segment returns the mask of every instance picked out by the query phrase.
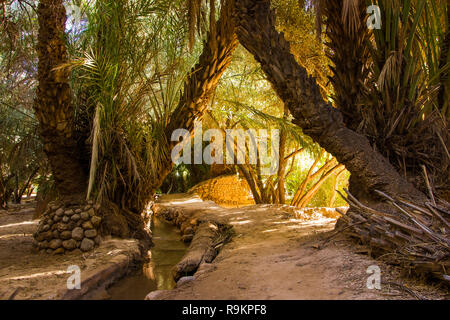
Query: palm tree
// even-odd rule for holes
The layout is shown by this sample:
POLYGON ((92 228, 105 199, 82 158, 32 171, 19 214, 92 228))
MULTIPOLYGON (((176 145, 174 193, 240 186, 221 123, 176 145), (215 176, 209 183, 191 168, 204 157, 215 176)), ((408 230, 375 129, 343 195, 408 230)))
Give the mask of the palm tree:
POLYGON ((301 127, 305 133, 336 157, 351 173, 350 184, 353 195, 349 192, 350 212, 341 219, 338 227, 345 225, 345 229, 378 252, 390 254, 390 261, 408 266, 414 266, 418 271, 430 273, 443 279, 447 273, 446 269, 450 266, 448 255, 449 240, 443 231, 449 222, 438 213, 448 214, 448 209, 440 208, 398 173, 392 164, 381 154, 371 146, 367 137, 354 131, 346 126, 341 113, 323 100, 319 87, 314 78, 308 76, 306 70, 298 65, 291 53, 289 45, 275 27, 275 15, 268 0, 243 0, 236 3, 237 33, 241 44, 252 53, 261 66, 279 96, 287 106, 295 119, 293 122, 301 127), (428 246, 418 246, 425 241, 430 242, 428 246), (420 235, 423 231, 426 235, 426 241, 420 235), (416 258, 419 255, 424 261, 418 262, 416 258), (439 221, 429 217, 440 216, 439 221), (408 234, 404 235, 406 228, 410 228, 408 234), (419 211, 413 213, 412 208, 419 211), (429 252, 435 253, 428 257, 429 252))
POLYGON ((69 83, 69 73, 65 70, 53 70, 57 67, 68 62, 68 57, 65 42, 65 27, 66 15, 62 0, 43 0, 39 2, 38 11, 39 33, 37 48, 39 61, 38 70, 38 79, 39 83, 34 108, 37 119, 39 123, 40 134, 42 138, 45 152, 48 158, 59 194, 66 199, 83 199, 87 186, 87 177, 79 161, 79 152, 74 135, 74 109, 72 103, 72 95, 69 83))

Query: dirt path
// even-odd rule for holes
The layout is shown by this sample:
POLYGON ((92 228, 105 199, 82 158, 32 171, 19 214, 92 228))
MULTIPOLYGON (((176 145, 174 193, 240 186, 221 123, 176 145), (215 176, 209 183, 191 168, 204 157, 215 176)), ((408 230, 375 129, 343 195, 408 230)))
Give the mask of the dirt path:
POLYGON ((7 211, 0 211, 0 300, 11 299, 19 300, 26 299, 39 300, 46 299, 78 299, 95 290, 95 295, 90 297, 102 298, 103 289, 98 287, 116 279, 127 272, 128 267, 138 258, 140 254, 136 240, 105 240, 100 247, 89 253, 73 253, 62 255, 39 254, 33 251, 33 240, 32 235, 36 230, 39 220, 33 220, 34 203, 7 211), (79 266, 81 273, 81 290, 67 290, 67 280, 72 273, 68 273, 68 267, 74 265, 79 266))
POLYGON ((197 196, 176 195, 163 197, 160 202, 161 207, 176 209, 194 217, 212 215, 225 220, 234 227, 235 234, 231 242, 226 244, 212 263, 203 263, 195 275, 195 280, 178 285, 175 290, 158 292, 155 299, 219 299, 223 300, 248 299, 415 299, 404 290, 390 284, 382 284, 382 290, 368 290, 366 281, 370 275, 366 273, 368 267, 376 265, 381 269, 383 282, 400 283, 416 292, 425 298, 440 299, 450 298, 445 289, 437 289, 414 280, 400 277, 400 271, 393 267, 388 266, 365 255, 355 253, 355 245, 346 239, 336 238, 319 251, 315 246, 326 238, 334 227, 335 220, 317 215, 307 222, 304 218, 296 219, 292 213, 273 206, 265 205, 231 209, 220 208, 213 202, 203 202, 197 196))

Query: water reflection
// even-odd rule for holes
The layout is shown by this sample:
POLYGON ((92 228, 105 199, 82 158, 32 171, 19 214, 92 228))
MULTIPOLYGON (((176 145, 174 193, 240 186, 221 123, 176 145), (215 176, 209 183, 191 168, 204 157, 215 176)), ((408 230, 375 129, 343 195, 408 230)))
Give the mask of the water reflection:
POLYGON ((108 292, 113 300, 142 300, 149 292, 157 290, 172 290, 176 283, 173 279, 171 271, 173 266, 181 260, 187 248, 186 244, 180 241, 180 234, 177 228, 165 222, 154 218, 152 226, 153 239, 154 245, 149 254, 151 258, 149 263, 144 264, 141 270, 135 274, 126 277, 111 287, 108 292))

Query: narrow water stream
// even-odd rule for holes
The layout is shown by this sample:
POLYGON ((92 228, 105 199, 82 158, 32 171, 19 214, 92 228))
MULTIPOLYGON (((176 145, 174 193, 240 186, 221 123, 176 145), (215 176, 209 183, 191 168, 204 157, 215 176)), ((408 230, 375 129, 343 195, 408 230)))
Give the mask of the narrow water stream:
POLYGON ((143 265, 141 270, 133 274, 127 276, 107 290, 112 300, 143 300, 150 291, 161 290, 168 290, 173 289, 176 283, 173 279, 171 272, 172 267, 178 263, 186 252, 187 245, 180 241, 180 233, 178 229, 172 225, 161 220, 154 218, 152 225, 153 241, 154 245, 151 249, 151 261, 143 265))

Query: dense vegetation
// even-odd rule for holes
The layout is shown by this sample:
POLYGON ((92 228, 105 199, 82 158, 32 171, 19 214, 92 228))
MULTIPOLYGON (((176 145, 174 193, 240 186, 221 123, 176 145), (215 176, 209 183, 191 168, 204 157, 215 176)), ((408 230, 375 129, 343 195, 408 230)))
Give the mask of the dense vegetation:
MULTIPOLYGON (((204 119, 204 129, 280 129, 279 165, 275 174, 262 176, 260 158, 256 165, 246 162, 229 167, 227 173, 238 174, 249 183, 256 203, 290 204, 298 207, 344 205, 343 198, 336 195, 349 185, 349 203, 371 205, 375 210, 392 212, 378 191, 421 205, 430 202, 441 209, 448 206, 450 165, 448 120, 450 115, 449 96, 449 1, 391 0, 320 0, 316 1, 268 0, 192 0, 66 1, 60 0, 14 1, 2 0, 1 4, 0 83, 0 199, 2 208, 10 201, 18 202, 35 187, 41 199, 58 199, 73 204, 92 199, 101 205, 104 218, 103 232, 119 236, 148 237, 142 213, 157 191, 184 192, 195 184, 212 176, 208 165, 173 165, 170 152, 177 142, 171 140, 172 131, 181 127, 193 132, 195 120, 204 119), (367 6, 376 4, 381 10, 381 29, 367 28, 367 6), (66 12, 64 4, 76 5, 79 11, 66 12)), ((355 205, 356 212, 365 206, 355 205)))

